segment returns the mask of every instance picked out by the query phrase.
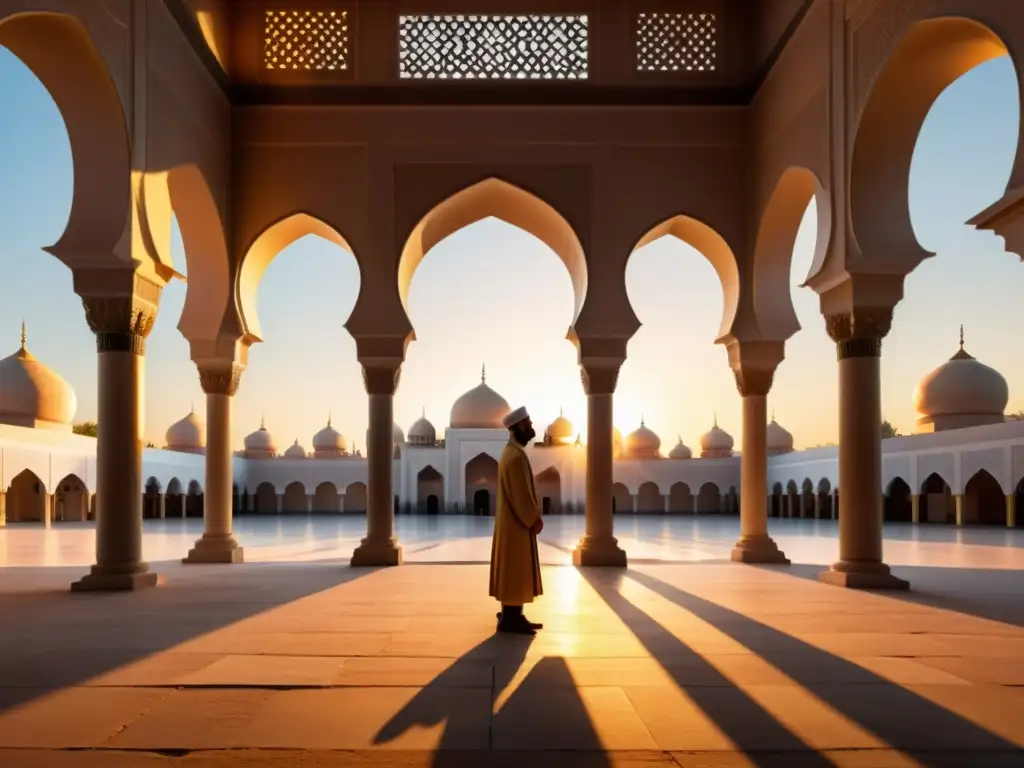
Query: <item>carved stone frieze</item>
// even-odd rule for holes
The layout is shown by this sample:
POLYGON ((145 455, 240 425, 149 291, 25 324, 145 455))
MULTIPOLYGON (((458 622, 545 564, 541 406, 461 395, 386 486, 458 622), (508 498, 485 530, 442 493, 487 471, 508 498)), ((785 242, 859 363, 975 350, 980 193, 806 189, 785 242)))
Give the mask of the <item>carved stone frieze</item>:
POLYGON ((136 295, 128 296, 83 296, 82 300, 88 325, 96 335, 98 353, 108 352, 127 351, 142 356, 145 352, 145 340, 152 329, 156 316, 156 307, 154 303, 136 295))
POLYGON ((893 315, 893 309, 889 307, 863 307, 849 312, 827 315, 825 318, 827 334, 837 343, 837 356, 839 360, 855 357, 880 357, 882 340, 891 330, 893 315))
POLYGON ((237 393, 244 367, 236 363, 232 363, 228 365, 212 367, 200 367, 199 374, 201 385, 205 393, 232 396, 237 393))
POLYGON ((600 364, 586 363, 580 365, 581 380, 586 395, 614 394, 617 384, 617 378, 621 364, 600 364))
POLYGON ((394 395, 400 381, 401 365, 394 366, 390 365, 362 365, 362 376, 367 393, 371 395, 394 395))
POLYGON ((753 396, 765 396, 771 391, 775 369, 758 369, 746 368, 742 367, 733 370, 738 390, 742 397, 753 396))

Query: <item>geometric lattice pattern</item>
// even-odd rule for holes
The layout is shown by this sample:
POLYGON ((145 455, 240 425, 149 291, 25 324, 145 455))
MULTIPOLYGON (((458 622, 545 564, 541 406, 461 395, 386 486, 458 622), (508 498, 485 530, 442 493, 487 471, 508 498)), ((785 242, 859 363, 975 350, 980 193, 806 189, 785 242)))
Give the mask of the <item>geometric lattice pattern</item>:
POLYGON ((534 80, 557 79, 586 79, 588 68, 588 17, 580 15, 417 15, 399 17, 399 72, 402 79, 505 79, 534 80))
POLYGON ((712 13, 639 13, 637 19, 636 44, 636 65, 638 71, 653 72, 709 72, 715 70, 717 61, 717 33, 716 16, 712 13))
POLYGON ((343 71, 349 68, 349 32, 347 11, 271 10, 265 12, 265 32, 264 65, 270 70, 322 72, 343 71))

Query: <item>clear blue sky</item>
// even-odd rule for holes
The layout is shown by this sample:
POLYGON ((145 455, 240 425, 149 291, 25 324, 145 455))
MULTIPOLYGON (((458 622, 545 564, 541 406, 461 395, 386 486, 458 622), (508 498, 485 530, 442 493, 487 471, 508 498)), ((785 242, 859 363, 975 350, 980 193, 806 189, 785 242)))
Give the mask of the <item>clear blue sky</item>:
MULTIPOLYGON (((918 379, 957 350, 958 325, 965 324, 968 350, 1009 378, 1012 412, 1024 406, 1024 359, 1013 342, 1024 319, 1024 265, 993 235, 973 231, 962 223, 1001 195, 1009 175, 1019 123, 1016 82, 1007 58, 985 64, 955 83, 937 102, 923 130, 915 157, 910 194, 915 226, 923 245, 939 253, 911 275, 883 354, 883 412, 904 432, 913 429, 912 391, 918 379)), ((557 416, 560 405, 579 428, 585 428, 585 406, 573 347, 563 339, 574 308, 569 278, 559 259, 532 236, 493 219, 470 226, 437 246, 418 269, 410 293, 410 313, 419 339, 411 346, 396 399, 396 418, 404 430, 424 409, 439 429, 446 425, 452 399, 478 382, 481 363, 487 362, 488 381, 514 405, 526 403, 542 425, 557 416), (532 295, 526 322, 520 296, 532 295), (533 349, 525 363, 512 349, 533 349), (479 284, 498 286, 492 293, 475 289, 479 284)), ((0 47, 0 257, 4 278, 0 308, 0 356, 16 350, 21 319, 27 319, 31 351, 71 382, 80 398, 76 421, 96 418, 96 352, 67 268, 39 249, 58 240, 66 222, 72 191, 70 151, 60 114, 42 86, 16 58, 0 47)), ((259 292, 260 314, 266 342, 253 348, 237 399, 235 443, 258 426, 262 412, 282 449, 297 438, 306 446, 332 410, 335 425, 361 447, 365 444, 366 401, 352 340, 342 327, 356 299, 358 275, 354 259, 341 249, 312 237, 293 244, 269 266, 259 292)), ((716 275, 700 254, 678 241, 663 238, 631 256, 627 276, 628 293, 644 326, 632 340, 617 392, 615 422, 624 433, 638 426, 642 413, 669 449, 679 434, 692 446, 717 413, 720 425, 739 439, 740 403, 723 348, 713 344, 723 307, 716 275)), ((794 255, 792 291, 803 330, 789 342, 769 403, 801 447, 835 440, 837 386, 834 347, 825 334, 815 293, 798 287, 809 267, 815 232, 814 216, 806 217, 794 255)), ((187 345, 176 329, 187 287, 179 282, 165 289, 158 319, 147 346, 146 436, 160 446, 169 423, 205 403, 187 345)), ((184 265, 179 240, 175 262, 184 265)))

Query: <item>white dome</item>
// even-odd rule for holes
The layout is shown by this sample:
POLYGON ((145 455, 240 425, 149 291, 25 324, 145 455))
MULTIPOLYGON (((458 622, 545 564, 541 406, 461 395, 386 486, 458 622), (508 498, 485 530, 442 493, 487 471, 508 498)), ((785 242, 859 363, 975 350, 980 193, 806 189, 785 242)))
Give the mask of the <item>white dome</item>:
POLYGON ((165 441, 168 449, 182 451, 194 451, 205 447, 205 426, 196 414, 193 408, 188 415, 171 425, 165 433, 165 441))
POLYGON ((348 444, 346 438, 339 432, 333 428, 331 417, 329 416, 326 426, 317 432, 313 437, 312 442, 315 453, 345 453, 348 449, 348 444))
POLYGON ((393 423, 393 441, 396 445, 400 445, 405 443, 405 435, 403 431, 397 423, 393 423))
POLYGON ((657 434, 645 426, 642 418, 640 427, 627 436, 625 442, 625 448, 627 453, 632 456, 648 456, 657 455, 660 449, 661 441, 657 434))
POLYGON ((917 386, 914 395, 914 407, 921 416, 929 418, 964 415, 1003 415, 1009 398, 1007 381, 998 371, 976 360, 964 350, 961 330, 960 349, 946 362, 925 376, 917 386))
POLYGON ((260 428, 244 438, 244 448, 246 453, 263 454, 268 454, 275 457, 277 453, 276 444, 271 435, 267 430, 264 423, 261 422, 260 428))
POLYGON ((673 448, 669 454, 669 458, 679 460, 692 458, 692 451, 683 442, 680 435, 677 443, 673 448))
POLYGON ((77 406, 77 399, 73 389, 63 378, 39 361, 27 350, 25 332, 23 324, 20 350, 0 361, 0 422, 18 426, 70 428, 77 406))
POLYGON ((566 418, 560 409, 560 415, 546 428, 546 435, 550 438, 551 442, 563 444, 567 444, 572 441, 574 434, 574 426, 571 421, 566 418))
POLYGON ((794 449, 794 442, 793 435, 783 427, 777 423, 773 415, 772 419, 767 426, 766 433, 767 441, 767 449, 769 453, 779 453, 792 452, 794 449))
POLYGON ((300 445, 297 439, 293 443, 284 453, 284 458, 295 459, 302 458, 306 458, 307 454, 306 450, 300 445))
POLYGON ((458 398, 451 408, 449 426, 453 429, 470 429, 474 428, 505 429, 502 420, 511 409, 507 401, 500 395, 486 384, 485 369, 481 374, 481 383, 458 398))
POLYGON ((436 442, 436 430, 432 423, 425 418, 425 410, 419 419, 418 419, 410 426, 408 434, 408 440, 411 445, 428 446, 433 446, 436 442))
POLYGON ((718 426, 716 417, 713 428, 700 437, 700 444, 702 452, 702 456, 714 457, 716 455, 731 455, 734 444, 733 438, 718 426))

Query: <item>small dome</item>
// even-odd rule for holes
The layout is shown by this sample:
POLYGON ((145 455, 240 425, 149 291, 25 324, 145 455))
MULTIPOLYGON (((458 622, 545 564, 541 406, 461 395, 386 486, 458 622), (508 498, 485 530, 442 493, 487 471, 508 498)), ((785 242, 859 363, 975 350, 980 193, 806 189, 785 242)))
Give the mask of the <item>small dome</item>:
POLYGON ((263 421, 261 421, 260 428, 244 438, 244 447, 245 453, 264 457, 277 455, 276 444, 271 435, 267 430, 263 421))
POLYGON ((449 426, 453 429, 471 429, 475 428, 496 429, 505 429, 502 420, 511 410, 507 401, 500 395, 486 384, 486 372, 484 367, 481 373, 481 382, 477 386, 460 396, 453 405, 450 413, 449 426))
POLYGON ((660 449, 661 441, 657 434, 645 426, 644 420, 642 418, 640 427, 627 436, 625 442, 626 453, 631 456, 641 458, 656 457, 660 449))
POLYGON ((546 428, 546 434, 552 443, 559 444, 568 444, 574 439, 574 427, 571 421, 565 418, 560 408, 560 415, 546 428))
POLYGON ((684 444, 680 435, 677 443, 673 448, 669 454, 669 458, 677 460, 690 459, 692 458, 692 450, 684 444))
POLYGON ((205 447, 205 426, 196 414, 193 406, 189 414, 169 427, 165 434, 166 445, 169 450, 186 451, 195 451, 205 447))
POLYGON ((733 438, 718 426, 716 417, 712 428, 700 437, 701 454, 702 458, 717 458, 731 456, 734 444, 733 438))
POLYGON ((794 442, 793 435, 783 427, 777 423, 773 414, 772 419, 767 426, 766 434, 767 440, 767 450, 769 454, 776 453, 785 453, 794 451, 794 442))
POLYGON ((405 443, 405 435, 403 431, 397 423, 393 423, 393 441, 396 445, 400 445, 405 443))
POLYGON ((312 442, 315 454, 319 456, 324 454, 339 455, 346 453, 348 449, 348 443, 344 436, 332 427, 332 420, 330 414, 326 426, 317 432, 313 437, 312 442))
POLYGON ((998 371, 978 361, 966 352, 963 345, 963 330, 961 326, 960 348, 951 358, 924 377, 918 385, 914 394, 914 403, 916 411, 927 419, 952 416, 1003 416, 1009 397, 1007 381, 998 371))
POLYGON ((284 458, 295 459, 307 458, 307 452, 299 443, 297 438, 292 445, 283 454, 284 458))
POLYGON ((433 446, 436 442, 436 430, 432 423, 425 416, 425 408, 423 414, 410 427, 408 433, 408 440, 410 445, 423 446, 433 446))
POLYGON ((27 350, 25 327, 22 323, 21 348, 13 354, 0 360, 0 422, 18 426, 69 429, 77 407, 77 399, 73 389, 63 378, 39 361, 27 350))

